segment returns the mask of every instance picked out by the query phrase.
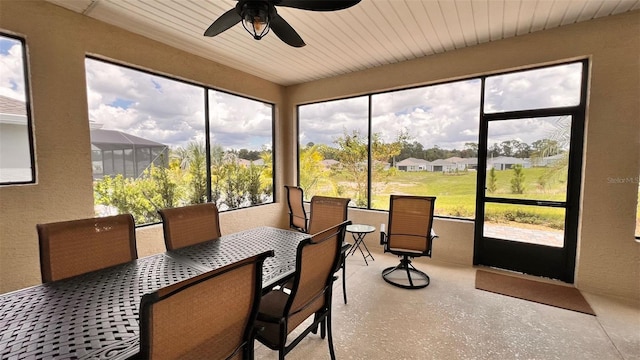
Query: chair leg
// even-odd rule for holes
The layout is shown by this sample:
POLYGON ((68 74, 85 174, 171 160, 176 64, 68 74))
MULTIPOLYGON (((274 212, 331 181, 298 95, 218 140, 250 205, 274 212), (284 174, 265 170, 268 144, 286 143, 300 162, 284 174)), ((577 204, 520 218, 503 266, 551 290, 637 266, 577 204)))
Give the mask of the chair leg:
POLYGON ((334 360, 336 359, 333 343, 332 335, 331 318, 331 310, 329 309, 328 313, 323 321, 326 321, 326 326, 328 334, 328 343, 331 359, 334 360))
POLYGON ((400 264, 395 267, 391 267, 387 268, 382 271, 382 276, 385 281, 395 286, 407 289, 418 289, 426 287, 430 284, 430 280, 429 276, 425 273, 417 269, 411 264, 411 260, 406 255, 400 260, 400 264), (407 280, 409 283, 408 285, 403 283, 397 282, 388 276, 397 271, 401 271, 402 273, 406 273, 407 280), (421 280, 422 283, 415 283, 414 280, 421 280))
POLYGON ((407 277, 409 281, 411 287, 415 287, 414 286, 413 280, 410 273, 410 269, 409 266, 407 266, 405 267, 406 271, 407 277))
POLYGON ((344 254, 342 256, 342 270, 343 276, 342 280, 343 290, 343 295, 344 303, 347 304, 346 282, 346 258, 344 254))
POLYGON ((323 339, 326 337, 327 329, 326 330, 327 326, 326 320, 328 319, 326 317, 320 322, 321 335, 320 335, 322 340, 323 339))

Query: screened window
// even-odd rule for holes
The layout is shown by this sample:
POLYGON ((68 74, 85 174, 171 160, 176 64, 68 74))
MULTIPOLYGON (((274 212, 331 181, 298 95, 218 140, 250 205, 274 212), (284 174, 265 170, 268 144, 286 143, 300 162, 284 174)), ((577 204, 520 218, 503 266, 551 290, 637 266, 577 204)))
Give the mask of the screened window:
POLYGON ((86 58, 86 65, 94 183, 94 198, 97 215, 133 213, 137 224, 158 222, 157 209, 181 206, 209 201, 215 202, 221 211, 273 202, 273 173, 272 150, 274 105, 90 58, 86 58))
MULTIPOLYGON (((428 195, 437 197, 436 215, 471 219, 475 217, 481 108, 487 113, 573 106, 579 104, 583 63, 573 63, 414 88, 298 106, 299 136, 299 183, 308 198, 315 194, 346 196, 352 199, 351 206, 373 209, 388 210, 389 194, 428 195), (486 97, 483 104, 481 97, 483 80, 486 97)), ((510 184, 513 164, 526 164, 525 174, 532 183, 527 190, 550 197, 565 183, 553 173, 563 162, 562 137, 566 119, 561 117, 522 119, 535 125, 536 133, 518 134, 512 121, 500 122, 491 127, 488 152, 493 166, 498 170, 494 191, 502 192, 504 183, 510 184)))
POLYGON ((582 71, 582 63, 567 64, 511 73, 488 77, 486 81, 486 87, 484 107, 484 112, 488 113, 560 107, 575 106, 580 103, 580 91, 582 71))
POLYGON ((307 201, 314 195, 346 197, 351 199, 351 204, 360 207, 366 207, 368 192, 367 182, 368 166, 368 144, 369 140, 368 121, 368 97, 351 98, 307 105, 299 107, 299 147, 300 185, 305 191, 305 197, 307 201))
POLYGON ((0 34, 0 179, 0 185, 31 183, 35 181, 35 173, 30 113, 28 103, 27 69, 24 40, 6 35, 0 34))

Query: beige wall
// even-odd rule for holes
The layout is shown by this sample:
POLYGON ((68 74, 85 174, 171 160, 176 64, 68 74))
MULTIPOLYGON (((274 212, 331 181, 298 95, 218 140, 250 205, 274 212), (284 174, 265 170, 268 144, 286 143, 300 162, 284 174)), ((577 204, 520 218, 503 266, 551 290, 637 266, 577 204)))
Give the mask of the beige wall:
MULTIPOLYGON (((482 74, 501 70, 585 57, 592 59, 591 85, 585 153, 583 198, 576 283, 583 290, 640 299, 640 245, 633 241, 634 219, 637 184, 611 184, 606 179, 638 176, 640 172, 640 67, 639 52, 640 12, 593 21, 406 62, 287 88, 282 87, 40 1, 0 1, 0 29, 26 37, 29 52, 38 175, 37 185, 0 187, 0 293, 39 283, 38 251, 35 223, 93 216, 89 135, 84 72, 84 56, 92 54, 249 96, 276 104, 276 186, 295 182, 295 104, 482 74)), ((434 225, 440 236, 434 246, 434 260, 471 265, 474 226, 469 222, 437 220, 434 225)), ((280 203, 220 214, 222 231, 228 233, 258 225, 285 226, 285 208, 280 203)), ((140 256, 163 251, 160 225, 137 229, 140 256)), ((378 224, 387 220, 384 213, 350 209, 349 214, 354 221, 378 224)), ((366 240, 378 252, 377 233, 366 240)))
MULTIPOLYGON (((640 171, 640 10, 630 13, 462 49, 424 58, 303 84, 287 88, 287 99, 292 105, 340 97, 350 96, 409 86, 462 78, 578 58, 590 58, 590 85, 584 155, 582 212, 580 222, 576 276, 576 286, 582 290, 640 299, 640 243, 634 241, 635 216, 638 187, 637 183, 612 184, 608 178, 637 178, 640 171)), ((441 220, 433 223, 440 237, 434 244, 433 258, 447 261, 472 263, 473 228, 467 224, 441 220)), ((380 222, 379 215, 366 215, 372 224, 380 222)), ((378 240, 371 236, 366 240, 373 245, 378 240)), ((350 215, 359 212, 351 209, 350 215)))
MULTIPOLYGON (((38 247, 35 225, 41 223, 94 216, 86 87, 84 65, 85 55, 90 54, 204 84, 276 104, 277 109, 282 108, 283 87, 189 54, 41 1, 10 1, 0 0, 0 30, 25 37, 28 49, 37 170, 37 185, 0 187, 0 293, 40 283, 38 247)), ((280 204, 262 206, 248 211, 234 211, 221 215, 222 232, 241 230, 244 219, 252 218, 251 224, 281 225, 284 220, 280 204)), ((156 231, 157 225, 138 229, 140 256, 163 250, 161 231, 156 231)), ((282 145, 274 144, 276 154, 284 153, 282 145)), ((275 181, 282 182, 282 172, 277 172, 275 181)), ((280 134, 281 121, 275 133, 280 134)), ((277 163, 282 163, 282 158, 276 158, 277 163)))

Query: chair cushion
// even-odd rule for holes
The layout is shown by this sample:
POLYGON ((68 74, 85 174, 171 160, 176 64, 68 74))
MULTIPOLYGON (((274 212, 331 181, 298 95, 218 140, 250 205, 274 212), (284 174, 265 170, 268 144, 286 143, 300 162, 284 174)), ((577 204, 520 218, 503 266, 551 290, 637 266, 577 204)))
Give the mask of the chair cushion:
POLYGON ((262 329, 256 334, 264 344, 272 348, 276 348, 280 342, 279 324, 260 320, 260 315, 263 314, 269 317, 278 318, 282 318, 285 306, 290 295, 280 290, 273 290, 263 296, 260 303, 259 314, 255 326, 258 329, 262 329))

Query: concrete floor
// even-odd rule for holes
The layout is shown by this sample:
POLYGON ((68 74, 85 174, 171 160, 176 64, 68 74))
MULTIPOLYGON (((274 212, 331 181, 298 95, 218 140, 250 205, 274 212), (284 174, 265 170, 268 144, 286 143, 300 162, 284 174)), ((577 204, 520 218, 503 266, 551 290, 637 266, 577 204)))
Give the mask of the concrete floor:
MULTIPOLYGON (((640 305, 629 301, 585 293, 585 297, 598 316, 593 316, 474 289, 475 268, 436 263, 428 259, 414 260, 415 266, 431 275, 431 285, 422 290, 404 290, 385 283, 380 275, 383 268, 397 265, 397 257, 388 254, 374 253, 375 260, 366 267, 361 256, 357 254, 347 259, 347 283, 348 305, 342 302, 341 278, 335 284, 333 310, 333 324, 334 342, 337 359, 578 359, 640 359, 640 305)), ((322 341, 318 335, 309 334, 286 358, 312 360, 330 358, 326 340, 322 341)), ((277 359, 277 353, 256 343, 256 359, 277 359)))

